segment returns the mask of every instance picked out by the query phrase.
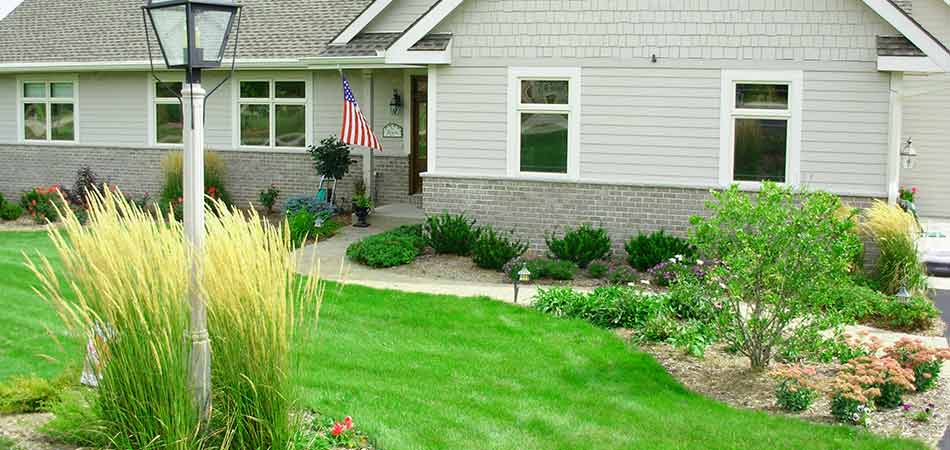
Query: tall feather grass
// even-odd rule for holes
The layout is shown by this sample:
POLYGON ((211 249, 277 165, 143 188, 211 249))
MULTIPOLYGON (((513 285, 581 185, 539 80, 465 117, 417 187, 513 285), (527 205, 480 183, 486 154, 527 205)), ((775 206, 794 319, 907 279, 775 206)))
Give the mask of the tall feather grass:
POLYGON ((916 223, 914 217, 897 206, 876 200, 864 213, 862 227, 867 234, 874 239, 881 252, 873 276, 883 291, 893 295, 903 286, 913 292, 921 292, 927 289, 926 271, 918 256, 918 236, 916 232, 916 223))
POLYGON ((189 354, 188 251, 184 243, 181 223, 143 210, 107 189, 103 194, 91 193, 88 226, 81 226, 72 211, 63 210, 63 227, 48 230, 65 268, 60 274, 44 256, 28 257, 28 264, 41 282, 36 292, 53 305, 72 330, 92 338, 104 362, 98 369, 102 382, 93 402, 93 413, 100 421, 94 428, 105 431, 112 446, 124 449, 285 449, 290 447, 296 424, 294 420, 296 357, 292 347, 315 329, 323 288, 315 271, 307 277, 297 277, 298 263, 286 234, 252 212, 248 217, 216 201, 213 206, 215 214, 207 214, 207 233, 200 290, 206 297, 212 350, 212 421, 210 429, 202 433, 187 381, 189 354), (97 339, 96 329, 104 331, 108 339, 97 339))

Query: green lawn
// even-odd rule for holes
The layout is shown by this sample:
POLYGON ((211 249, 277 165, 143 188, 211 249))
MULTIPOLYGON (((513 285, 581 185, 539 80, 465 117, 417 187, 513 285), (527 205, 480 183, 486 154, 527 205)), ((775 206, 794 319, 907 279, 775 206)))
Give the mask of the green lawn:
MULTIPOLYGON (((331 288, 324 305, 316 341, 303 350, 307 353, 303 381, 305 403, 337 418, 349 415, 385 449, 483 449, 798 448, 925 448, 907 441, 881 439, 848 427, 820 426, 750 411, 738 411, 685 391, 650 356, 634 351, 612 335, 581 322, 550 318, 534 311, 488 300, 412 294, 348 286, 340 293, 331 288)), ((1 328, 0 379, 19 373, 55 374, 61 366, 36 355, 61 353, 45 331, 44 325, 56 328, 55 314, 30 294, 31 274, 20 268, 21 250, 35 248, 50 254, 51 248, 43 233, 0 233, 0 307, 3 311, 1 328)), ((69 345, 79 360, 77 343, 69 345)))

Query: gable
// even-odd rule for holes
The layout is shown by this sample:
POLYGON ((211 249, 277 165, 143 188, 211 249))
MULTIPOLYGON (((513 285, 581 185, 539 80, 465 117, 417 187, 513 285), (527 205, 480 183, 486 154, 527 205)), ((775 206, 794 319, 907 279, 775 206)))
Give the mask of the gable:
POLYGON ((363 31, 369 33, 396 32, 403 32, 419 18, 422 16, 432 7, 436 0, 396 0, 389 5, 386 9, 370 22, 363 31))

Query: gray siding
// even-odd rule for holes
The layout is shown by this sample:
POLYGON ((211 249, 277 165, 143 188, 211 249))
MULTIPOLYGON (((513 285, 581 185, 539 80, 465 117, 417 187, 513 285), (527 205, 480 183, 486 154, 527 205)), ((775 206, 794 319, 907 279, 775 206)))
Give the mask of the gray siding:
POLYGON ((110 146, 146 146, 147 124, 146 78, 140 73, 113 73, 99 72, 79 74, 79 100, 78 109, 79 121, 77 131, 79 141, 85 145, 110 146))
POLYGON ((15 142, 17 134, 17 119, 16 117, 18 109, 16 105, 16 77, 11 75, 0 75, 0 105, 5 105, 0 108, 0 143, 5 142, 15 142))
POLYGON ((407 29, 415 20, 421 16, 434 4, 434 0, 394 0, 385 10, 368 24, 364 31, 367 32, 401 32, 407 29))
MULTIPOLYGON (((932 217, 950 217, 950 178, 947 173, 950 168, 950 126, 950 75, 941 74, 925 76, 905 76, 904 122, 903 131, 905 139, 911 136, 919 155, 916 169, 901 169, 901 185, 918 187, 917 205, 921 215, 932 217)), ((914 17, 944 43, 950 43, 950 7, 942 0, 914 0, 914 17)))
POLYGON ((582 67, 580 181, 706 187, 718 185, 721 79, 721 69, 802 70, 804 74, 801 173, 803 183, 845 194, 877 196, 885 192, 889 78, 876 70, 876 35, 897 33, 860 0, 817 0, 801 4, 792 1, 710 0, 707 6, 689 0, 649 1, 552 2, 479 0, 466 2, 435 29, 453 33, 453 66, 438 68, 436 173, 506 177, 506 98, 508 66, 582 67))

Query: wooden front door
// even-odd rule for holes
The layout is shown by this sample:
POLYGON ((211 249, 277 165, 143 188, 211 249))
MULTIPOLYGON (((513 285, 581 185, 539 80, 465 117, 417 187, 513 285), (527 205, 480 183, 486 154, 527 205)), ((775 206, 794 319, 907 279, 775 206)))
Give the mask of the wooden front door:
POLYGON ((411 119, 411 130, 410 171, 410 194, 422 193, 422 179, 419 175, 427 170, 427 120, 428 116, 427 105, 427 76, 412 76, 411 81, 410 109, 411 119))

